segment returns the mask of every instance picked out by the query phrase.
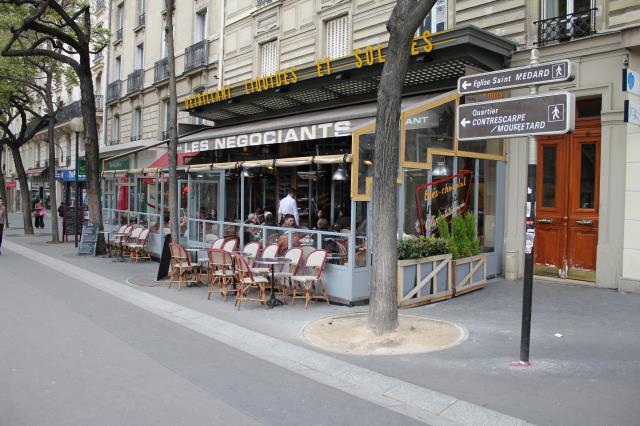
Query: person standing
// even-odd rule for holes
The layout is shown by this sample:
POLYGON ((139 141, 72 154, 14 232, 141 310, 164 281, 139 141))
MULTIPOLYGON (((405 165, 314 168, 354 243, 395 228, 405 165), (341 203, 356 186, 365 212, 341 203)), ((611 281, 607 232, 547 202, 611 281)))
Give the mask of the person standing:
MULTIPOLYGON (((3 234, 4 225, 5 221, 5 216, 6 210, 4 206, 3 199, 0 198, 0 249, 1 249, 3 234)), ((0 250, 0 254, 1 256, 1 252, 0 250)))
POLYGON ((35 223, 36 221, 36 228, 44 228, 44 218, 46 214, 46 212, 43 201, 39 200, 38 200, 35 206, 35 210, 34 214, 36 218, 35 223))
POLYGON ((293 188, 289 188, 286 196, 280 202, 278 213, 280 217, 280 222, 283 223, 286 215, 290 214, 294 217, 295 225, 299 225, 299 217, 296 199, 295 198, 295 191, 293 188))

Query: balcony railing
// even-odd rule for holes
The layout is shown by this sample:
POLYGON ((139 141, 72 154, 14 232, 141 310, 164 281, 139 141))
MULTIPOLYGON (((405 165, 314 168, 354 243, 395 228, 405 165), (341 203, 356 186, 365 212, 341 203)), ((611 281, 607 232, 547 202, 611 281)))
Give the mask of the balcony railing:
POLYGON ((103 96, 101 95, 95 94, 97 95, 94 95, 96 109, 97 111, 101 111, 103 108, 103 96))
POLYGON ((123 33, 124 29, 123 28, 119 28, 116 32, 116 37, 115 41, 118 42, 122 40, 123 38, 123 33))
POLYGON ((81 101, 76 101, 72 103, 63 107, 63 109, 57 113, 55 118, 56 124, 60 124, 69 121, 74 118, 82 116, 82 112, 81 101))
POLYGON ((111 146, 118 145, 119 143, 119 139, 112 139, 108 141, 108 145, 111 146))
POLYGON ((107 90, 107 102, 113 101, 119 99, 121 96, 121 87, 122 85, 120 79, 109 84, 107 90))
POLYGON ((276 0, 257 0, 256 5, 257 9, 258 8, 269 5, 270 4, 274 2, 276 0))
POLYGON ((203 40, 185 49, 185 55, 186 59, 185 66, 185 71, 186 71, 202 66, 206 65, 208 56, 207 40, 203 40))
POLYGON ((130 137, 130 141, 132 142, 141 140, 141 135, 131 135, 130 137))
POLYGON ((140 13, 138 16, 138 27, 145 25, 145 13, 140 13))
POLYGON ((169 78, 169 67, 168 58, 164 58, 154 63, 154 82, 156 83, 165 80, 169 78))
POLYGON ((98 51, 100 52, 95 53, 93 58, 93 62, 96 63, 100 62, 103 58, 103 54, 102 51, 98 51))
POLYGON ((538 27, 538 46, 543 46, 551 42, 565 42, 570 40, 589 36, 596 33, 596 8, 547 19, 535 22, 538 27))
POLYGON ((141 90, 143 88, 143 84, 144 70, 139 69, 128 75, 127 82, 127 94, 132 92, 141 90))
POLYGON ((162 131, 161 136, 162 139, 160 140, 169 140, 171 137, 171 131, 167 130, 163 130, 165 131, 162 131))

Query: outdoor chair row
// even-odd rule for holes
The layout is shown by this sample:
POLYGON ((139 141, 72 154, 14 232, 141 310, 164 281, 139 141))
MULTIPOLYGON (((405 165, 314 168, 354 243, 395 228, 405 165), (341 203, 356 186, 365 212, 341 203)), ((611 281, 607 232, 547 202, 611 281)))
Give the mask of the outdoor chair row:
POLYGON ((113 234, 113 239, 109 238, 109 250, 114 254, 122 257, 129 256, 130 260, 136 263, 141 259, 151 260, 151 256, 148 247, 150 229, 146 228, 133 224, 134 225, 123 225, 118 229, 117 233, 113 234))

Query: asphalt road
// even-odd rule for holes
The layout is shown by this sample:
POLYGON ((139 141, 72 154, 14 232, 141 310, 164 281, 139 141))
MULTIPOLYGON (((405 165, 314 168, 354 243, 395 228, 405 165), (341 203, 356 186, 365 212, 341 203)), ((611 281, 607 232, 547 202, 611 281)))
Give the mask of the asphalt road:
POLYGON ((348 425, 363 424, 372 425, 417 424, 414 420, 290 372, 193 332, 60 274, 53 270, 4 249, 0 261, 0 422, 2 426, 24 425, 186 425, 209 424, 348 425))

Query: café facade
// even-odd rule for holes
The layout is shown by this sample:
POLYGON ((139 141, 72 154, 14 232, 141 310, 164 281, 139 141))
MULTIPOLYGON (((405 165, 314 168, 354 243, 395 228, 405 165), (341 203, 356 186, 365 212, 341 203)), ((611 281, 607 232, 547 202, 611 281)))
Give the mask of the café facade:
MULTIPOLYGON (((285 234, 289 245, 303 244, 331 250, 324 278, 331 300, 349 305, 367 300, 371 263, 371 242, 376 236, 371 204, 376 95, 387 47, 379 44, 355 50, 351 56, 333 60, 320 59, 306 67, 289 67, 269 75, 192 94, 185 99, 182 107, 192 115, 215 122, 215 126, 192 130, 179 136, 179 191, 181 240, 190 245, 207 247, 211 239, 223 236, 239 236, 241 245, 258 239, 264 246, 285 234), (299 218, 297 228, 282 228, 277 221, 278 204, 290 187, 295 188, 299 218), (275 221, 261 225, 245 223, 250 212, 272 212, 275 221)), ((466 100, 455 92, 457 79, 467 73, 504 68, 516 45, 475 27, 462 27, 432 35, 426 32, 414 39, 402 97, 400 156, 398 181, 398 237, 434 234, 436 216, 474 212, 482 251, 487 254, 487 276, 503 274, 505 215, 506 148, 503 140, 465 142, 457 140, 455 120, 457 106, 466 100)), ((167 228, 168 173, 162 160, 142 169, 103 171, 105 220, 111 227, 133 220, 151 227, 151 252, 159 255, 167 228)), ((153 147, 162 159, 166 156, 160 147, 153 147)))

